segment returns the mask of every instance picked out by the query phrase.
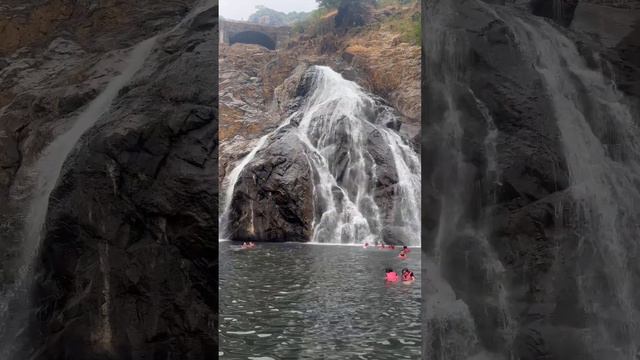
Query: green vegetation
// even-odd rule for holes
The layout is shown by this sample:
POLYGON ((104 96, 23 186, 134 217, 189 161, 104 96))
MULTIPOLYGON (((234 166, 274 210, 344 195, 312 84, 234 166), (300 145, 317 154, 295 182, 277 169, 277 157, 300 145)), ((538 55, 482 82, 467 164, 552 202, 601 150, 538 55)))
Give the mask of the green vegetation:
POLYGON ((316 0, 319 6, 319 7, 327 9, 336 9, 341 5, 343 1, 352 1, 350 0, 316 0))
POLYGON ((417 45, 419 46, 421 43, 421 34, 422 36, 420 13, 414 14, 410 17, 399 17, 393 18, 386 22, 385 26, 392 31, 399 33, 401 36, 401 40, 410 44, 417 45))
POLYGON ((322 7, 309 13, 309 14, 304 20, 294 23, 292 29, 294 33, 302 34, 302 33, 314 35, 326 33, 325 28, 327 26, 323 26, 323 21, 326 17, 332 10, 322 7))
MULTIPOLYGON (((308 34, 313 36, 333 32, 332 28, 333 24, 329 21, 330 15, 334 15, 341 4, 346 1, 355 1, 353 0, 317 0, 319 8, 313 11, 302 21, 294 22, 293 27, 294 33, 303 34, 308 34)), ((405 10, 402 14, 398 14, 387 18, 381 23, 372 25, 401 34, 401 41, 414 45, 421 45, 421 20, 420 13, 411 13, 409 16, 405 10)), ((414 4, 418 4, 418 0, 375 0, 375 4, 376 8, 382 8, 395 5, 405 6, 414 4)), ((357 0, 360 1, 372 1, 370 0, 357 0)))

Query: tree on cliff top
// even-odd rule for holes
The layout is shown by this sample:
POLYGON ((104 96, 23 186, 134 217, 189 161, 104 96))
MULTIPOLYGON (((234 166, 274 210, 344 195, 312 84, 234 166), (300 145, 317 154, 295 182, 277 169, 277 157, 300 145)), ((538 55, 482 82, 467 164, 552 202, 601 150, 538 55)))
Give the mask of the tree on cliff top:
POLYGON ((350 1, 348 0, 316 0, 319 6, 325 8, 332 9, 336 9, 340 6, 343 1, 350 1))

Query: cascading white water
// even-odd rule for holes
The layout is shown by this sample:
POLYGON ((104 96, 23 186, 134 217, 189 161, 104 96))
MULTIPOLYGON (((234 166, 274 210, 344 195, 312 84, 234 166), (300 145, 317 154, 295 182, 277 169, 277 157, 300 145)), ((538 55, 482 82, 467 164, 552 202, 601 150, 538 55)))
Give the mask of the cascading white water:
POLYGON ((490 113, 487 107, 475 94, 471 88, 469 91, 476 103, 478 109, 482 115, 486 122, 487 132, 484 143, 487 161, 486 179, 491 182, 500 183, 500 173, 497 164, 497 143, 498 131, 493 118, 490 113))
POLYGON ((424 283, 428 284, 424 289, 424 342, 423 356, 430 359, 457 360, 512 359, 510 348, 517 334, 518 326, 510 309, 506 270, 489 242, 490 224, 487 218, 469 219, 469 212, 481 205, 474 198, 486 198, 488 202, 496 202, 495 185, 500 183, 500 171, 497 146, 499 133, 490 111, 467 84, 469 80, 467 35, 464 30, 449 27, 457 13, 453 2, 445 1, 434 6, 427 21, 426 40, 429 45, 427 62, 433 64, 428 77, 432 78, 428 98, 443 109, 441 115, 428 119, 431 131, 436 133, 438 159, 431 171, 431 184, 439 193, 439 216, 437 230, 427 242, 431 245, 422 258, 424 283), (487 129, 482 146, 485 159, 484 169, 470 159, 465 147, 470 136, 468 127, 469 122, 487 129), (476 105, 472 113, 478 113, 485 124, 469 117, 470 106, 476 105), (474 289, 470 282, 481 282, 482 290, 474 289), (487 336, 487 322, 493 327, 491 334, 487 336), (466 85, 467 94, 459 93, 465 89, 462 85, 466 85), (462 97, 473 102, 461 101, 462 97))
POLYGON ((317 66, 313 92, 303 110, 303 116, 299 126, 300 139, 311 149, 309 160, 318 176, 314 182, 316 200, 325 205, 316 216, 313 242, 363 243, 381 240, 382 225, 381 212, 375 200, 375 163, 367 148, 366 141, 371 131, 379 131, 384 138, 393 159, 398 181, 394 201, 393 216, 396 224, 406 228, 411 235, 409 245, 420 245, 420 163, 416 154, 397 133, 383 126, 386 116, 394 116, 389 112, 382 112, 381 116, 373 121, 370 112, 380 105, 354 82, 344 79, 340 74, 325 66, 317 66))
POLYGON ((325 243, 358 243, 381 241, 384 223, 383 213, 376 201, 377 164, 367 147, 369 136, 374 132, 379 133, 393 162, 392 166, 398 179, 393 196, 393 208, 389 216, 395 228, 401 229, 408 245, 420 245, 420 162, 416 152, 395 132, 383 125, 387 122, 395 120, 391 109, 381 104, 354 83, 343 78, 340 74, 325 66, 313 66, 314 77, 311 91, 301 109, 292 115, 275 131, 262 137, 251 152, 232 170, 226 180, 225 201, 221 218, 221 228, 225 228, 236 182, 243 170, 266 144, 270 136, 284 126, 290 124, 292 119, 300 119, 297 130, 298 137, 307 147, 306 157, 313 172, 314 200, 314 220, 312 242, 325 243))
MULTIPOLYGON (((639 276, 637 235, 640 229, 640 130, 624 97, 604 74, 611 70, 605 62, 597 69, 598 56, 587 64, 566 31, 551 21, 534 17, 517 8, 492 4, 482 1, 465 2, 456 9, 455 2, 443 1, 433 7, 426 32, 429 76, 435 85, 429 84, 435 105, 444 107, 443 116, 428 120, 440 133, 441 146, 437 148, 443 154, 435 169, 450 181, 435 187, 442 192, 438 233, 434 235, 434 250, 422 262, 434 294, 426 297, 427 347, 423 353, 429 358, 444 359, 512 358, 536 353, 556 358, 570 355, 566 349, 583 350, 588 359, 635 359, 640 355, 639 276), (464 26, 479 11, 496 19, 491 25, 506 26, 507 42, 515 41, 524 67, 534 66, 543 85, 539 95, 549 100, 551 113, 556 122, 570 177, 570 186, 567 192, 558 191, 552 199, 556 214, 562 214, 570 224, 556 224, 547 240, 567 239, 566 243, 556 243, 553 266, 564 267, 544 273, 551 278, 543 286, 553 287, 540 303, 556 302, 556 311, 561 313, 565 302, 570 301, 569 309, 577 314, 562 314, 562 321, 578 323, 566 325, 550 317, 531 327, 515 292, 508 295, 505 283, 513 291, 529 281, 505 277, 505 268, 491 246, 499 250, 500 242, 488 242, 492 223, 484 224, 485 218, 495 218, 493 203, 479 209, 471 196, 465 199, 464 189, 472 187, 474 178, 482 178, 492 192, 498 189, 489 183, 500 185, 500 169, 508 169, 498 155, 498 140, 502 140, 487 106, 469 89, 469 96, 460 92, 477 78, 464 72, 478 63, 469 52, 485 44, 465 43, 469 38, 464 26), (461 155, 457 105, 450 94, 457 99, 464 98, 459 109, 466 111, 473 102, 486 124, 487 134, 484 140, 486 168, 475 165, 484 175, 464 174, 464 165, 470 162, 461 155), (486 273, 486 284, 468 294, 465 282, 470 274, 463 267, 471 261, 455 255, 472 247, 486 273), (485 315, 480 312, 494 305, 499 311, 491 324, 498 325, 487 331, 485 315), (575 278, 576 293, 565 294, 563 275, 569 278, 569 286, 575 278), (554 336, 565 333, 560 339, 575 337, 575 344, 565 343, 554 336), (456 237, 466 237, 465 246, 456 247, 456 237), (458 293, 467 304, 470 312, 455 298, 458 293), (478 342, 474 339, 487 334, 495 337, 478 342), (446 300, 457 306, 448 308, 439 305, 446 300), (474 320, 486 330, 480 332, 474 329, 474 320), (566 275, 558 272, 565 267, 575 272, 566 275), (473 212, 474 218, 466 219, 464 211, 473 212), (484 350, 485 345, 499 352, 495 354, 484 350), (574 236, 578 247, 573 248, 574 236)), ((533 300, 529 311, 537 316, 546 316, 533 300)), ((461 123, 473 130, 478 123, 476 118, 461 123)), ((556 181, 557 166, 550 166, 551 177, 556 181)), ((511 161, 509 148, 499 154, 511 161)))
POLYGON ((637 238, 640 228, 640 133, 637 121, 614 84, 597 69, 589 68, 572 41, 548 21, 537 19, 503 16, 516 36, 520 49, 535 61, 535 68, 539 72, 550 97, 559 130, 570 177, 571 193, 577 205, 577 215, 583 220, 578 229, 582 245, 578 252, 583 260, 578 288, 585 310, 596 319, 597 325, 585 330, 585 338, 597 358, 618 359, 633 359, 640 353, 640 313, 636 303, 637 293, 632 279, 639 274, 638 258, 640 247, 637 238), (611 290, 603 293, 604 285, 611 290), (606 283, 601 282, 604 271, 606 283), (602 140, 606 134, 607 142, 602 140), (596 254, 589 253, 594 249, 596 254))

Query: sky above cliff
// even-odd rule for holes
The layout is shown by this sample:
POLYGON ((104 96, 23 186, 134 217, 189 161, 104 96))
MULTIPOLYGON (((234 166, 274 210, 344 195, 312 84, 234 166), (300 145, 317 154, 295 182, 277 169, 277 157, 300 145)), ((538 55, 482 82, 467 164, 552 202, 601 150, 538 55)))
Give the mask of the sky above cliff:
POLYGON ((220 0, 219 12, 221 16, 229 19, 242 20, 247 20, 249 16, 255 12, 255 7, 258 5, 263 5, 269 8, 286 13, 295 11, 298 12, 302 11, 307 12, 317 8, 317 4, 316 0, 220 0))

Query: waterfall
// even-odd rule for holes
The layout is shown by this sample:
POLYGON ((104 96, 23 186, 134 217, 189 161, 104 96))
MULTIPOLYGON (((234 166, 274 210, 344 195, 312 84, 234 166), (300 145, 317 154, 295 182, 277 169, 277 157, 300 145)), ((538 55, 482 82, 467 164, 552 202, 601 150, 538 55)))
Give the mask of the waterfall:
POLYGON ((33 169, 36 177, 35 184, 36 191, 33 195, 25 221, 26 226, 25 243, 25 254, 26 258, 22 263, 26 266, 31 265, 31 261, 27 259, 32 259, 37 251, 43 226, 46 218, 48 204, 50 195, 54 188, 61 172, 64 162, 85 132, 92 127, 109 108, 119 92, 141 68, 155 43, 156 38, 152 37, 133 47, 126 61, 126 65, 120 74, 112 79, 100 94, 88 104, 86 108, 76 119, 72 127, 65 133, 55 139, 47 146, 42 155, 36 163, 33 169))
POLYGON ((399 121, 392 109, 354 83, 343 78, 340 74, 325 66, 313 66, 313 83, 303 106, 283 122, 277 130, 262 137, 250 153, 243 158, 227 177, 226 182, 224 211, 221 217, 221 228, 225 228, 236 182, 244 169, 268 143, 270 136, 286 125, 294 125, 297 136, 307 150, 305 154, 312 172, 314 211, 313 234, 310 241, 320 243, 357 243, 382 241, 385 226, 392 227, 397 235, 403 237, 406 245, 420 245, 420 159, 404 138, 386 126, 399 121), (376 194, 379 166, 390 165, 398 180, 394 187, 392 208, 386 213, 380 208, 376 194), (390 164, 377 163, 369 148, 372 134, 379 135, 386 151, 390 156, 390 164), (293 119, 300 122, 294 124, 293 119))
MULTIPOLYGON (((38 254, 47 213, 50 196, 57 183, 65 161, 85 132, 92 127, 110 107, 120 91, 142 67, 156 42, 156 36, 140 42, 131 49, 120 74, 114 77, 97 97, 89 103, 83 111, 78 115, 70 129, 56 138, 43 150, 42 154, 31 170, 33 178, 33 186, 34 192, 30 199, 29 206, 24 219, 24 232, 19 265, 14 282, 5 289, 2 295, 1 317, 4 328, 1 335, 11 337, 17 334, 18 330, 26 326, 29 303, 25 300, 19 304, 21 309, 9 309, 9 302, 22 296, 28 301, 35 259, 38 254)), ((12 350, 10 344, 2 343, 0 353, 4 359, 12 350)))
POLYGON ((476 95, 469 85, 472 75, 467 64, 471 56, 466 30, 452 26, 458 13, 454 2, 444 1, 436 4, 427 15, 425 34, 427 44, 425 78, 429 78, 425 98, 433 103, 425 105, 438 110, 423 125, 430 141, 423 153, 434 153, 425 186, 440 201, 428 204, 438 209, 437 226, 425 239, 426 244, 422 262, 423 276, 427 285, 424 289, 424 341, 423 356, 430 359, 453 360, 513 359, 511 348, 518 330, 509 301, 506 270, 489 242, 490 226, 488 218, 481 215, 481 198, 486 198, 488 202, 496 202, 495 186, 500 184, 501 177, 498 151, 499 133, 489 108, 476 95), (483 161, 471 158, 468 143, 473 136, 473 147, 480 145, 480 149, 472 149, 485 156, 483 161), (483 126, 486 132, 483 138, 474 133, 483 126), (471 114, 480 120, 470 119, 471 114), (476 127, 469 131, 470 124, 476 127))
POLYGON ((640 129, 636 112, 608 75, 612 67, 595 53, 585 60, 573 37, 580 37, 550 20, 529 15, 524 8, 491 4, 483 1, 441 2, 430 9, 425 36, 429 45, 426 55, 427 98, 434 115, 428 118, 425 131, 434 133, 434 156, 425 185, 438 192, 439 220, 427 239, 428 249, 422 262, 427 280, 424 355, 434 359, 513 359, 535 357, 601 359, 636 359, 640 353, 640 266, 635 260, 640 254, 637 238, 640 226, 640 129), (524 166, 522 170, 542 172, 520 180, 513 169, 538 152, 554 164, 524 166), (544 190, 527 194, 526 187, 548 177, 544 190), (519 225, 533 222, 539 227, 535 231, 524 229, 519 239, 519 225), (519 138, 516 126, 534 126, 533 131, 519 138), (481 88, 488 79, 504 80, 493 88, 481 88), (495 48, 505 53, 505 60, 493 58, 495 48), (564 177, 563 159, 568 173, 568 189, 564 177), (544 266, 530 263, 531 255, 544 266), (527 85, 508 83, 522 79, 527 85), (527 150, 517 149, 519 140, 527 150), (506 105, 496 104, 503 96, 506 105), (475 32, 484 25, 482 36, 475 32), (531 84, 541 88, 523 89, 531 84), (481 285, 469 286, 472 279, 481 285), (529 118, 541 123, 528 124, 529 118), (510 91, 522 89, 512 97, 510 91))
POLYGON ((640 352, 640 305, 637 301, 640 291, 636 280, 640 274, 640 266, 637 261, 640 250, 638 239, 640 228, 640 128, 622 94, 618 92, 614 82, 603 75, 602 69, 590 67, 580 55, 574 43, 555 26, 544 20, 505 16, 511 29, 516 35, 519 47, 532 59, 550 97, 570 176, 570 192, 576 204, 576 215, 581 246, 578 250, 580 272, 574 275, 580 278, 578 289, 583 309, 594 320, 584 332, 585 342, 596 358, 619 359, 636 358, 640 352))
MULTIPOLYGON (((215 0, 201 0, 178 24, 170 29, 142 41, 129 50, 120 73, 112 78, 101 92, 84 109, 75 119, 71 127, 64 133, 48 144, 30 170, 33 190, 23 222, 23 239, 19 263, 14 282, 5 288, 0 297, 0 322, 3 326, 0 332, 0 358, 11 358, 11 354, 16 346, 15 340, 27 326, 29 310, 31 305, 29 301, 35 260, 38 254, 44 230, 50 198, 62 172, 65 161, 80 141, 84 133, 93 127, 110 108, 119 93, 143 67, 145 62, 151 53, 158 39, 171 34, 203 11, 215 5, 215 0)), ((99 310, 103 319, 103 341, 109 342, 110 332, 109 306, 111 293, 109 281, 109 260, 108 243, 104 243, 105 251, 100 253, 100 268, 103 273, 103 294, 105 298, 105 305, 99 310)), ((107 171, 112 172, 112 164, 107 164, 107 171)))

